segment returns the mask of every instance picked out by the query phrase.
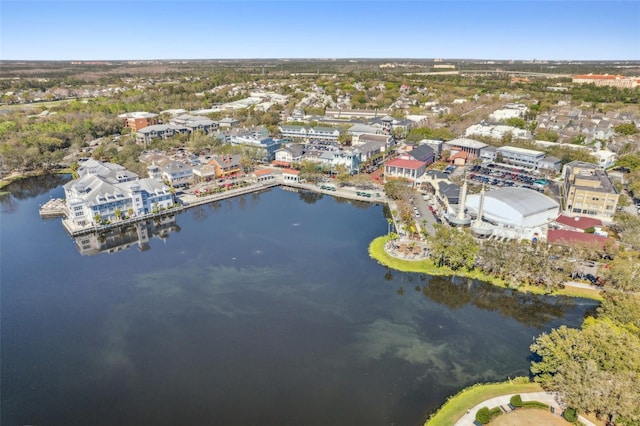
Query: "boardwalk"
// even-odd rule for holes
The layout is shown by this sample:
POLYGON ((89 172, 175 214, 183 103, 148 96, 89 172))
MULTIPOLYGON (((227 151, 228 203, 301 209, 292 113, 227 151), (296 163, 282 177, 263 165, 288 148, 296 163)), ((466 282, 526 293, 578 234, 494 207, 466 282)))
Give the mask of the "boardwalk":
MULTIPOLYGON (((174 215, 186 209, 197 206, 265 190, 279 186, 311 191, 349 199, 377 203, 386 203, 387 199, 383 191, 366 191, 377 195, 364 196, 360 190, 348 188, 338 188, 334 191, 325 189, 313 184, 290 182, 285 182, 279 179, 268 182, 256 183, 241 187, 225 190, 225 191, 203 196, 197 196, 191 192, 184 192, 176 196, 179 205, 170 209, 141 216, 132 217, 128 219, 115 221, 111 223, 97 226, 93 225, 83 227, 75 226, 67 219, 62 220, 66 230, 73 237, 97 232, 101 232, 147 220, 174 215)), ((51 205, 45 208, 46 205, 41 207, 40 213, 43 218, 47 217, 51 218, 56 217, 66 216, 66 209, 63 199, 51 200, 51 205)))

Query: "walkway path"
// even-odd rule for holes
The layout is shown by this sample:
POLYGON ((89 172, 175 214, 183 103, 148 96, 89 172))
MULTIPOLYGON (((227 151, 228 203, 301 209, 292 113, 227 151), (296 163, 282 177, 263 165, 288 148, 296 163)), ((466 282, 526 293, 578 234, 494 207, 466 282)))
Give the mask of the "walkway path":
MULTIPOLYGON (((490 409, 501 406, 506 408, 510 402, 511 397, 516 394, 508 394, 489 399, 482 402, 472 408, 461 418, 455 423, 455 426, 474 426, 475 415, 479 409, 486 407, 490 409)), ((536 401, 544 403, 555 408, 555 412, 559 414, 563 412, 563 405, 556 393, 546 392, 532 392, 528 393, 520 393, 522 401, 536 401)), ((579 415, 579 421, 586 426, 596 426, 596 425, 579 415)))

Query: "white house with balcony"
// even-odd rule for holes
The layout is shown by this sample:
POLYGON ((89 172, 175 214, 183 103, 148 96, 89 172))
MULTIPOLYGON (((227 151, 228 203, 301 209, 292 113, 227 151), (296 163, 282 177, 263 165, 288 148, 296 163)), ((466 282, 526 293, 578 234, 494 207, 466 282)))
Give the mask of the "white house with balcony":
POLYGON ((67 209, 67 215, 66 220, 74 227, 84 227, 98 224, 96 219, 113 221, 119 218, 141 216, 158 210, 172 207, 175 203, 174 196, 169 187, 162 182, 154 179, 148 178, 118 183, 111 183, 97 175, 87 175, 78 179, 73 180, 64 185, 65 197, 65 202, 67 209))
POLYGON ((162 179, 174 188, 185 187, 192 183, 193 175, 193 171, 192 167, 182 162, 172 160, 160 167, 161 175, 162 179))
POLYGON ((305 152, 304 146, 297 144, 290 144, 292 145, 282 146, 275 152, 275 164, 273 165, 288 167, 292 164, 301 161, 305 152))

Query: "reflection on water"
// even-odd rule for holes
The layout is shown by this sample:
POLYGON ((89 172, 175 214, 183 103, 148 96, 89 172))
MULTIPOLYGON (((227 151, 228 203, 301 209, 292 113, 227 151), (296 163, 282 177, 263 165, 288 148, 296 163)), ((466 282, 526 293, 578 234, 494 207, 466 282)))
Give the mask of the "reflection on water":
POLYGON ((127 226, 117 228, 113 228, 106 231, 96 232, 75 237, 75 241, 78 251, 83 255, 93 255, 101 253, 115 253, 129 248, 136 244, 138 251, 145 251, 151 248, 149 242, 151 238, 156 237, 164 241, 168 238, 171 232, 179 232, 180 228, 177 224, 175 216, 168 216, 155 219, 138 222, 127 226))
POLYGON ((148 223, 76 242, 81 254, 114 253, 109 256, 81 256, 58 221, 42 221, 37 214, 38 204, 59 193, 59 188, 30 200, 15 199, 16 209, 1 212, 1 330, 2 424, 93 424, 350 425, 418 425, 450 395, 475 382, 499 380, 528 371, 529 346, 534 336, 560 324, 579 325, 588 306, 586 302, 519 294, 472 281, 390 271, 369 258, 367 248, 372 239, 389 231, 381 205, 354 205, 329 197, 300 199, 301 194, 275 190, 242 199, 214 203, 189 210, 166 222, 148 223), (165 244, 154 244, 154 237, 169 236, 165 244))
POLYGON ((4 188, 3 191, 9 192, 17 199, 26 199, 35 197, 39 195, 48 193, 49 191, 62 185, 71 180, 71 174, 49 174, 45 175, 39 176, 16 180, 4 188))
POLYGON ((482 282, 466 278, 436 276, 430 278, 429 283, 422 287, 422 293, 435 302, 443 304, 452 309, 458 309, 469 303, 481 309, 493 312, 499 312, 502 316, 512 318, 528 326, 540 328, 553 319, 562 317, 569 311, 575 308, 572 298, 559 297, 551 298, 535 294, 518 292, 513 290, 507 290, 482 282))

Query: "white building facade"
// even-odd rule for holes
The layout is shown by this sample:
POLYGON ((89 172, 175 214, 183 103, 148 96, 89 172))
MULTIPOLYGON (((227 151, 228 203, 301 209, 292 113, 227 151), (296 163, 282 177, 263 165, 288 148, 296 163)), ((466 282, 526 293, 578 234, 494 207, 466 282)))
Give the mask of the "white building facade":
POLYGON ((113 184, 96 175, 88 175, 64 184, 65 202, 67 209, 67 220, 75 227, 81 227, 97 225, 105 221, 113 221, 120 218, 140 216, 171 207, 175 204, 175 198, 169 187, 162 182, 149 178, 113 184))

